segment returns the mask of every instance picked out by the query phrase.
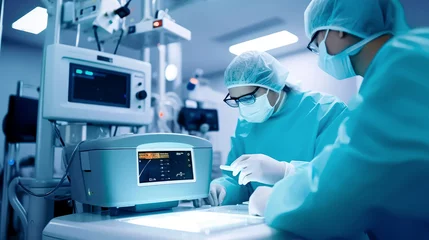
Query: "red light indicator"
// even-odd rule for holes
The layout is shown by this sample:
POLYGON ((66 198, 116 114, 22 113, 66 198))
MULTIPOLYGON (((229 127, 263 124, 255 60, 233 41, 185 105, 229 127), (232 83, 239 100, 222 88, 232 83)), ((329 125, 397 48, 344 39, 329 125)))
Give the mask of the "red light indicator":
POLYGON ((190 81, 192 84, 197 85, 199 81, 197 81, 199 80, 195 78, 191 78, 190 81))
POLYGON ((153 28, 163 27, 162 26, 162 20, 156 20, 158 21, 154 21, 153 24, 153 28))

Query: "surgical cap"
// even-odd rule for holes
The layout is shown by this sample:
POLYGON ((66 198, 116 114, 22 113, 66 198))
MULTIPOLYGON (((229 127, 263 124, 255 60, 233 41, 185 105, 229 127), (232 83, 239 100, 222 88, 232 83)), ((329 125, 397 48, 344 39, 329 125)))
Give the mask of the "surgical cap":
POLYGON ((306 35, 310 40, 319 30, 330 30, 343 31, 364 39, 376 34, 384 32, 389 32, 393 34, 399 34, 409 29, 407 25, 402 7, 398 0, 312 0, 305 12, 304 16, 306 35))
POLYGON ((224 75, 225 84, 228 89, 241 86, 257 86, 267 88, 276 92, 280 92, 286 84, 286 81, 289 74, 288 70, 277 60, 272 56, 264 52, 250 51, 237 56, 230 64, 227 68, 224 75))

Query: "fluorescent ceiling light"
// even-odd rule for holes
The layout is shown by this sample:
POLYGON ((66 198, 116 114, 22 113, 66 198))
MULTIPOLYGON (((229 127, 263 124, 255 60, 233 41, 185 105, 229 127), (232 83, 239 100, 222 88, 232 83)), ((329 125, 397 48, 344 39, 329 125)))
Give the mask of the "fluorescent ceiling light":
POLYGON ((37 7, 32 10, 16 21, 12 24, 12 28, 13 28, 17 30, 23 31, 35 34, 38 34, 44 30, 47 26, 48 15, 46 9, 41 7, 37 7))
POLYGON ((258 38, 237 44, 230 47, 229 50, 232 54, 239 55, 245 52, 254 50, 255 51, 261 51, 263 52, 274 49, 293 44, 299 41, 297 36, 289 32, 284 30, 279 32, 268 35, 258 38))

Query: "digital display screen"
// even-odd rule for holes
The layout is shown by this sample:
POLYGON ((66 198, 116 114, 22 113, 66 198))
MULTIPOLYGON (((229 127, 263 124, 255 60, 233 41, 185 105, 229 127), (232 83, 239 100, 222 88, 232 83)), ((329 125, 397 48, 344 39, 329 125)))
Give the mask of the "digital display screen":
POLYGON ((70 63, 69 84, 69 102, 73 102, 80 103, 110 106, 128 108, 130 107, 130 84, 131 78, 130 74, 123 73, 81 65, 70 63))
POLYGON ((138 151, 138 183, 140 184, 158 182, 178 181, 185 180, 194 180, 193 168, 192 161, 192 151, 161 151, 157 152, 151 151, 138 151))

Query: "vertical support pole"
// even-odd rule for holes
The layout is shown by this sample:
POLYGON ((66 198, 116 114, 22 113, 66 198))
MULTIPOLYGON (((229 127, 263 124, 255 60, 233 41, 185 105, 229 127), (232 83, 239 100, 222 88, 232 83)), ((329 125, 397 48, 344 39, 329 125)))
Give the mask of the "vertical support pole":
POLYGON ((19 97, 21 97, 23 93, 24 84, 23 81, 18 81, 17 86, 17 90, 16 95, 19 97))
MULTIPOLYGON (((19 154, 20 145, 19 143, 15 143, 14 150, 14 154, 13 158, 15 161, 15 168, 17 173, 19 173, 20 169, 19 167, 20 163, 19 154)), ((24 86, 24 82, 22 81, 18 81, 17 85, 17 89, 16 96, 21 97, 22 97, 23 93, 24 86)))
POLYGON ((159 57, 159 89, 160 101, 162 102, 165 100, 166 86, 165 72, 166 64, 166 46, 161 43, 158 45, 159 57))
MULTIPOLYGON (((14 143, 16 144, 13 144, 14 149, 14 153, 13 158, 15 162, 15 170, 13 175, 15 176, 15 174, 19 174, 20 170, 20 160, 22 159, 19 159, 20 145, 19 143, 14 143)), ((13 178, 9 179, 9 181, 13 180, 11 179, 13 178)))
MULTIPOLYGON (((152 0, 144 0, 144 3, 141 10, 143 14, 143 20, 153 19, 152 11, 152 0)), ((146 62, 150 62, 150 48, 144 46, 140 53, 141 54, 140 58, 141 60, 146 62)))
POLYGON ((151 7, 151 13, 152 11, 151 15, 155 18, 156 11, 159 9, 159 0, 152 0, 151 7))
POLYGON ((143 20, 147 20, 152 18, 153 14, 152 16, 152 5, 151 0, 144 0, 144 4, 142 10, 143 16, 143 20))
POLYGON ((10 163, 13 163, 12 159, 9 157, 13 155, 9 152, 15 150, 11 147, 6 138, 5 143, 4 163, 3 172, 3 187, 1 207, 0 214, 1 214, 0 225, 0 240, 6 240, 7 238, 8 229, 9 223, 9 212, 10 208, 8 198, 8 191, 7 191, 10 180, 10 176, 12 172, 12 167, 10 163))
MULTIPOLYGON (((42 73, 40 85, 40 94, 38 108, 38 123, 37 128, 36 151, 36 179, 41 180, 51 180, 53 173, 53 158, 54 136, 52 127, 49 121, 43 118, 44 93, 45 71, 45 61, 43 61, 42 66, 42 73)), ((47 47, 52 44, 59 44, 61 23, 61 12, 62 0, 57 0, 54 6, 48 9, 48 26, 46 30, 46 35, 43 53, 43 59, 45 60, 47 47)))
MULTIPOLYGON (((61 19, 62 5, 62 0, 55 0, 51 5, 51 1, 42 1, 50 5, 46 6, 48 11, 48 25, 45 31, 46 36, 43 53, 43 58, 41 79, 40 86, 40 94, 38 108, 37 137, 36 142, 35 175, 36 183, 42 183, 52 179, 54 170, 54 133, 50 122, 43 117, 45 70, 45 64, 47 46, 53 44, 59 44, 60 42, 61 19)), ((28 225, 26 238, 29 240, 34 239, 42 239, 42 233, 44 228, 53 216, 53 202, 42 198, 30 196, 30 201, 28 215, 28 225)), ((47 189, 42 188, 42 191, 47 189)))
POLYGON ((140 60, 144 61, 145 62, 150 62, 150 48, 143 48, 142 50, 141 48, 140 55, 140 60))
MULTIPOLYGON (((141 19, 146 20, 153 19, 152 11, 152 0, 144 0, 144 4, 140 6, 142 6, 141 11, 143 15, 143 18, 141 19)), ((148 47, 143 47, 140 51, 140 60, 150 63, 150 57, 151 49, 148 47)), ((145 78, 145 81, 152 81, 152 79, 150 78, 145 78)), ((147 133, 148 126, 146 126, 146 130, 145 133, 147 133)), ((147 41, 148 39, 144 40, 147 41)), ((143 46, 145 45, 144 43, 143 46)), ((151 70, 152 72, 152 67, 151 70)), ((151 88, 150 91, 152 90, 151 88)))

